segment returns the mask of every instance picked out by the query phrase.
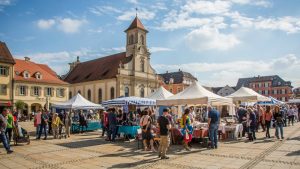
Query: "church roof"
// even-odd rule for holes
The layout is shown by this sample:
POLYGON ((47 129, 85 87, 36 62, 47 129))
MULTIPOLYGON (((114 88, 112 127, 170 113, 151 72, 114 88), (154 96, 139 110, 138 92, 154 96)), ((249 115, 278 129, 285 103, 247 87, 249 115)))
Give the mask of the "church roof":
POLYGON ((92 81, 98 80, 115 78, 118 73, 118 69, 120 65, 120 63, 125 64, 132 60, 132 55, 128 57, 126 57, 126 52, 121 52, 123 53, 119 53, 108 56, 103 57, 85 62, 80 63, 72 70, 68 74, 64 80, 69 83, 78 83, 92 81))
POLYGON ((135 18, 130 25, 125 31, 126 32, 129 30, 137 28, 141 29, 147 32, 148 32, 145 28, 144 26, 137 16, 135 18))
POLYGON ((5 43, 0 41, 0 62, 9 63, 11 64, 15 64, 15 62, 12 55, 11 54, 8 48, 5 43))

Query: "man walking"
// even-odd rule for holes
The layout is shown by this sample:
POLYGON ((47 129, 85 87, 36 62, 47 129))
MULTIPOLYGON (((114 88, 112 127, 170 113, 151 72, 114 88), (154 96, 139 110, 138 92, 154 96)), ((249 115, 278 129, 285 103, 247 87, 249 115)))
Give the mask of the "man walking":
POLYGON ((212 109, 212 107, 210 106, 208 106, 208 121, 209 131, 209 135, 211 143, 211 148, 214 149, 214 148, 217 149, 218 147, 218 137, 217 139, 219 125, 220 121, 220 113, 216 110, 212 109))
POLYGON ((7 139, 5 132, 6 131, 7 121, 6 117, 8 113, 8 110, 4 110, 2 113, 1 115, 0 113, 0 138, 5 149, 6 149, 7 153, 7 154, 11 154, 13 152, 10 148, 10 146, 7 139))
POLYGON ((47 131, 48 121, 48 117, 47 110, 44 110, 41 116, 41 122, 38 138, 36 139, 40 139, 41 136, 44 129, 44 136, 45 134, 44 139, 45 141, 47 138, 47 131))
POLYGON ((111 108, 109 113, 108 116, 109 129, 108 140, 114 142, 115 142, 116 132, 117 119, 116 116, 115 108, 111 108))
POLYGON ((170 143, 169 142, 169 130, 171 129, 171 125, 169 120, 167 116, 169 115, 168 109, 164 109, 163 111, 163 115, 158 118, 158 125, 160 132, 160 143, 158 152, 158 156, 162 159, 169 159, 169 158, 166 154, 167 149, 170 143))

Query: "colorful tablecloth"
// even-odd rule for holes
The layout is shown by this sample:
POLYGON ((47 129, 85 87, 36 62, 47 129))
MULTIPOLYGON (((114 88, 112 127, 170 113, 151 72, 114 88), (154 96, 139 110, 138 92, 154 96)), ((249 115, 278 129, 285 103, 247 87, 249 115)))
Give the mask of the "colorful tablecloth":
POLYGON ((128 136, 135 137, 137 134, 137 130, 140 129, 140 126, 117 126, 119 127, 118 130, 118 134, 124 133, 123 134, 128 136))

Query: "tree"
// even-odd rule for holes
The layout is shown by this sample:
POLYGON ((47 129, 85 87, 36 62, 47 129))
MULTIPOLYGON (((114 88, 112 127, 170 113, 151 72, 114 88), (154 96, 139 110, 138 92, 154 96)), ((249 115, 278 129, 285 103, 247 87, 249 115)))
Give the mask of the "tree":
POLYGON ((25 102, 24 102, 20 100, 18 100, 17 102, 16 100, 15 106, 18 111, 19 112, 24 110, 25 108, 25 102))

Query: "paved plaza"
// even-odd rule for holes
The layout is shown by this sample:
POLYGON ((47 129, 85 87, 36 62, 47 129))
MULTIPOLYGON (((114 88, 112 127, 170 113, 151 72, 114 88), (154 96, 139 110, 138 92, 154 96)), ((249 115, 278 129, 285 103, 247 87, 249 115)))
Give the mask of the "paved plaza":
MULTIPOLYGON (((50 135, 49 140, 43 140, 37 141, 32 137, 31 145, 25 145, 13 146, 14 154, 7 155, 1 144, 0 155, 0 168, 3 169, 9 168, 13 169, 30 168, 54 168, 59 169, 70 168, 74 169, 85 168, 89 169, 92 168, 153 168, 159 169, 170 168, 174 169, 179 168, 236 168, 277 169, 300 169, 300 123, 297 123, 295 126, 284 128, 286 140, 280 141, 274 139, 270 140, 259 139, 254 142, 245 142, 244 140, 236 141, 221 142, 218 150, 208 150, 194 143, 191 152, 182 150, 182 147, 178 145, 171 147, 168 153, 171 159, 166 160, 160 160, 156 153, 146 152, 137 149, 137 142, 125 142, 120 140, 115 143, 109 143, 99 136, 99 132, 91 132, 83 134, 77 134, 68 139, 54 140, 50 135)), ((23 126, 31 131, 35 131, 31 123, 26 122, 22 124, 23 126)), ((258 132, 258 138, 263 138, 264 133, 258 132)), ((274 128, 270 131, 274 136, 274 128)))

